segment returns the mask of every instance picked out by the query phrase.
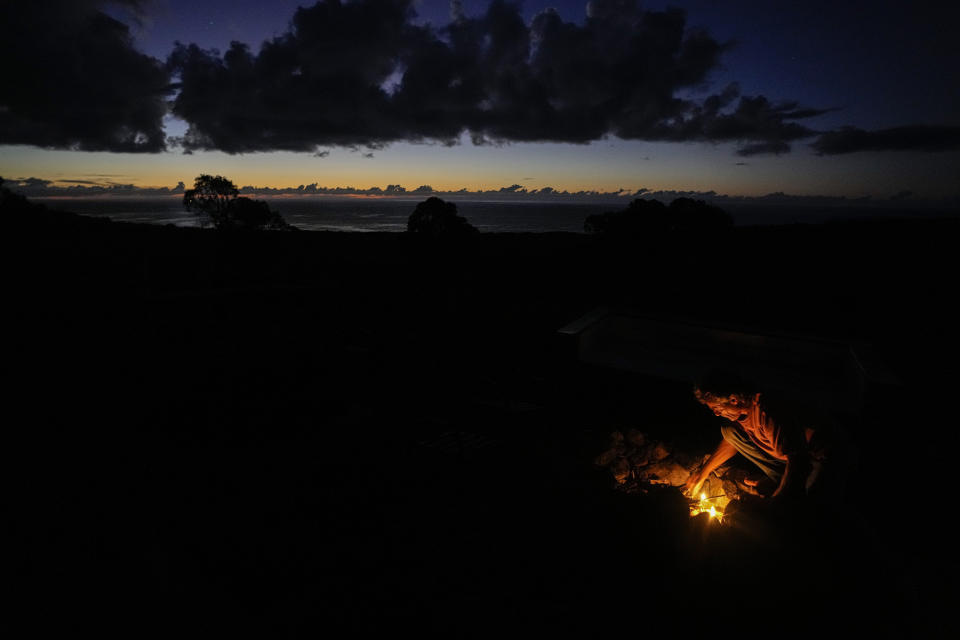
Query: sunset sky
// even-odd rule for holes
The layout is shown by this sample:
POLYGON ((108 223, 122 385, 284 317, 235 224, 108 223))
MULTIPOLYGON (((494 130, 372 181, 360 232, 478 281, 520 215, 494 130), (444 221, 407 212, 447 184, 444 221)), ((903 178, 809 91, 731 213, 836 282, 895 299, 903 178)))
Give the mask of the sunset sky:
POLYGON ((598 190, 689 190, 753 196, 771 193, 885 198, 909 191, 916 199, 960 197, 960 46, 957 4, 938 2, 701 0, 639 3, 623 0, 529 0, 519 5, 483 0, 357 0, 340 2, 216 0, 126 0, 115 2, 53 0, 49 2, 10 2, 1 47, 5 81, 0 89, 0 175, 11 182, 37 178, 61 185, 173 186, 203 173, 225 174, 239 185, 285 187, 314 183, 325 186, 432 185, 436 190, 493 189, 516 184, 528 189, 598 190))

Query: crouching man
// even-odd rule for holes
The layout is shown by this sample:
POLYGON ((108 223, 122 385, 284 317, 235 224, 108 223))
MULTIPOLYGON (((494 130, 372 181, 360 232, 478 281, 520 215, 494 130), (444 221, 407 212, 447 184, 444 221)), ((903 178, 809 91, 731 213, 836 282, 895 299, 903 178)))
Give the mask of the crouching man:
POLYGON ((711 473, 738 453, 752 462, 765 476, 765 481, 747 481, 759 493, 781 503, 795 498, 814 497, 819 502, 835 506, 841 500, 852 463, 851 448, 838 422, 812 399, 801 404, 761 390, 753 383, 731 372, 712 369, 695 382, 694 393, 697 400, 728 421, 721 428, 722 441, 697 472, 691 475, 684 488, 686 495, 696 496, 711 473))

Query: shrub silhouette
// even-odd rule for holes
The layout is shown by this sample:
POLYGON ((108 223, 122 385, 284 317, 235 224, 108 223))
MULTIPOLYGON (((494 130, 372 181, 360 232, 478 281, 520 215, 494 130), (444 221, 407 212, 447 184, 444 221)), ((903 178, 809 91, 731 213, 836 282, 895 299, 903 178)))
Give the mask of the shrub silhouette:
POLYGON ((463 217, 458 215, 456 205, 445 201, 437 197, 431 197, 418 204, 408 219, 407 231, 436 237, 465 236, 480 233, 463 217))
POLYGON ((183 207, 200 217, 202 225, 210 221, 216 229, 292 229, 277 212, 272 211, 266 202, 238 196, 238 190, 233 182, 224 177, 202 174, 195 179, 194 188, 186 190, 183 197, 183 207))
POLYGON ((584 228, 587 233, 599 235, 630 235, 656 229, 662 229, 666 223, 666 208, 659 200, 649 200, 637 199, 632 201, 626 209, 621 211, 614 211, 591 215, 586 218, 584 228))
POLYGON ((3 213, 5 223, 10 223, 14 217, 18 217, 23 215, 29 213, 34 205, 28 202, 25 196, 18 194, 3 186, 4 179, 0 176, 0 209, 3 213))
POLYGON ((585 219, 584 231, 591 234, 613 236, 636 235, 649 232, 672 231, 713 230, 728 228, 734 224, 732 218, 720 208, 709 204, 704 201, 687 198, 677 198, 667 206, 655 199, 646 200, 640 199, 633 200, 625 210, 590 215, 585 219))
POLYGON ((731 216, 720 208, 709 204, 702 200, 694 200, 686 197, 673 200, 669 206, 672 229, 689 230, 715 230, 733 227, 733 220, 731 216))
POLYGON ((238 197, 230 202, 228 212, 233 224, 241 228, 276 229, 290 228, 280 215, 280 214, 270 209, 267 203, 261 200, 254 200, 244 197, 238 197))

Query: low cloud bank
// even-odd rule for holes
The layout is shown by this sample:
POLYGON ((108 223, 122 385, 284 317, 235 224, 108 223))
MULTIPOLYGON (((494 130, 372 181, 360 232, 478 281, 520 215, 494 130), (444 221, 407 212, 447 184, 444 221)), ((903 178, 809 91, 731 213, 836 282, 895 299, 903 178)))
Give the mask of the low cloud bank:
MULTIPOLYGON (((517 184, 484 190, 440 190, 424 184, 410 190, 398 184, 390 184, 385 187, 327 187, 312 183, 295 187, 260 187, 249 185, 239 187, 239 195, 258 198, 313 197, 377 197, 413 200, 422 200, 431 196, 464 200, 534 202, 581 202, 622 204, 636 198, 655 199, 667 202, 680 198, 689 198, 727 206, 745 205, 821 207, 846 206, 899 207, 960 206, 960 196, 944 199, 924 198, 909 190, 899 190, 887 196, 867 196, 856 198, 825 195, 795 195, 779 192, 759 196, 723 195, 713 190, 704 191, 686 190, 619 189, 615 191, 583 190, 575 191, 559 190, 549 186, 528 189, 517 184)), ((134 197, 183 196, 184 183, 180 182, 174 187, 138 187, 128 184, 92 184, 86 180, 49 180, 31 177, 4 181, 4 186, 28 197, 77 197, 122 196, 134 197)))
POLYGON ((101 183, 89 180, 51 180, 32 177, 17 179, 4 179, 3 186, 28 197, 84 197, 107 196, 133 196, 137 197, 183 195, 185 188, 184 182, 178 182, 175 187, 139 187, 131 184, 101 183))

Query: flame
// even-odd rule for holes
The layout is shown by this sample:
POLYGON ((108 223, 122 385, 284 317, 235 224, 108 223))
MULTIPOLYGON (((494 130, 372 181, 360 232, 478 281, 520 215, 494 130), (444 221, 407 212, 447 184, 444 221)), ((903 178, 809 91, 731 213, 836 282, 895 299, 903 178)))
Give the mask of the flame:
POLYGON ((724 515, 723 508, 729 500, 724 495, 709 497, 705 493, 701 493, 698 503, 691 505, 690 515, 695 516, 701 513, 708 513, 711 520, 715 519, 722 524, 724 515))

